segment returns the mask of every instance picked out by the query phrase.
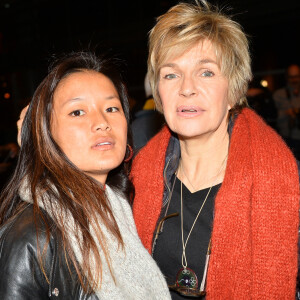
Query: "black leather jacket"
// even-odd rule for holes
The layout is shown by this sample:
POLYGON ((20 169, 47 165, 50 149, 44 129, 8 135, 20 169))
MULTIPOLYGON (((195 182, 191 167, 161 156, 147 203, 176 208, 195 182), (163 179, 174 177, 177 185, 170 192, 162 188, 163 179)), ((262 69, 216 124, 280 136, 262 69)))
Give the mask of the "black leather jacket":
MULTIPOLYGON (((50 242, 45 252, 44 260, 45 272, 50 282, 48 282, 40 267, 37 254, 37 248, 36 227, 34 221, 32 205, 30 203, 24 210, 3 226, 0 229, 0 300, 31 300, 56 299, 73 300, 77 299, 84 300, 99 300, 95 294, 85 294, 80 285, 74 267, 70 266, 71 274, 68 268, 58 235, 53 226, 51 226, 51 230, 50 242)), ((39 244, 42 250, 46 240, 45 226, 39 219, 39 244)), ((46 217, 49 221, 49 217, 44 213, 46 217)))

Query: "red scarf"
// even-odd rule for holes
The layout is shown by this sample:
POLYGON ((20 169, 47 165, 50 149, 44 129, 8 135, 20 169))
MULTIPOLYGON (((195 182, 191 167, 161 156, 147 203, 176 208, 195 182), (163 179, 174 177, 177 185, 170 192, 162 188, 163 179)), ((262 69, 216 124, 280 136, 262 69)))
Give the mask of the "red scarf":
MULTIPOLYGON (((297 164, 292 154, 280 137, 269 127, 251 109, 244 109, 236 119, 231 138, 227 166, 224 180, 215 200, 215 210, 212 237, 212 251, 209 266, 207 282, 207 300, 212 299, 295 299, 296 288, 299 214, 299 182, 297 164)), ((164 186, 163 179, 163 173, 166 151, 170 137, 170 132, 166 127, 153 138, 135 158, 132 170, 132 176, 136 192, 133 210, 138 232, 145 247, 151 252, 152 241, 155 228, 161 210, 164 186)))

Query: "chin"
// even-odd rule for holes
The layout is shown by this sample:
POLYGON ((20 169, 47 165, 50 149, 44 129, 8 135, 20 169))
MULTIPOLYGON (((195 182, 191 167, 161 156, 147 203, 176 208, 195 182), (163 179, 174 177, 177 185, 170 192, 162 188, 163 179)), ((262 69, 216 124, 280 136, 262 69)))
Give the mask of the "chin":
POLYGON ((107 170, 108 172, 116 168, 121 164, 123 160, 115 160, 115 161, 108 163, 104 164, 102 163, 100 167, 100 170, 107 170))
POLYGON ((196 134, 190 134, 192 133, 186 134, 182 134, 178 133, 178 137, 179 135, 182 139, 187 140, 192 139, 198 137, 202 135, 202 133, 196 134))
POLYGON ((177 128, 174 130, 173 131, 178 134, 178 135, 183 137, 190 138, 195 137, 201 135, 206 132, 203 130, 199 130, 200 125, 196 128, 186 126, 186 127, 177 128))

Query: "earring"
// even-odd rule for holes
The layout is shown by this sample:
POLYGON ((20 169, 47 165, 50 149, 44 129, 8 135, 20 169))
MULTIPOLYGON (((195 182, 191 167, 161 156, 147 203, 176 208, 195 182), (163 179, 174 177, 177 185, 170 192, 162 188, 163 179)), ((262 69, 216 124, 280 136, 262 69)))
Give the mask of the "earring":
POLYGON ((129 150, 130 153, 129 154, 128 158, 125 158, 124 161, 125 162, 127 163, 128 162, 132 159, 133 155, 133 149, 132 148, 128 143, 127 146, 129 150))

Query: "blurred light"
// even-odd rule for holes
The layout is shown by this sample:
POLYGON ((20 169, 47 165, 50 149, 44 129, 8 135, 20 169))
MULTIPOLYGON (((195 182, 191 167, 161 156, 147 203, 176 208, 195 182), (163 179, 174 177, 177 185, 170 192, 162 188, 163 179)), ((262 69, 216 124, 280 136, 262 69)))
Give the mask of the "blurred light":
POLYGON ((10 4, 9 3, 5 3, 4 6, 6 8, 10 8, 10 4))
POLYGON ((267 80, 261 80, 260 83, 263 87, 268 87, 268 84, 267 80))
POLYGON ((9 99, 11 95, 9 94, 11 93, 5 93, 4 96, 5 99, 9 99))
POLYGON ((7 87, 7 83, 5 82, 3 82, 2 85, 2 87, 7 87))

